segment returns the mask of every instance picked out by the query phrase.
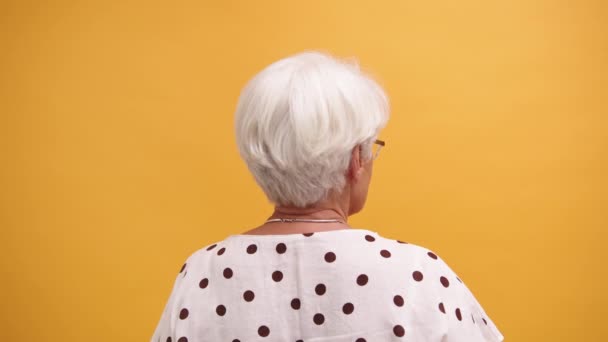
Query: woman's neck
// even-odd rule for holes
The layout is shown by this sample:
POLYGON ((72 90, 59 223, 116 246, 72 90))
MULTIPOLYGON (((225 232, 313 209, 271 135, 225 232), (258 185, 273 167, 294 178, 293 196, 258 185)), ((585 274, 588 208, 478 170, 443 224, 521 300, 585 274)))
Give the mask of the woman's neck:
POLYGON ((244 233, 254 235, 270 235, 291 234, 316 232, 350 228, 347 222, 348 216, 340 206, 335 204, 324 203, 319 205, 303 208, 283 206, 276 206, 273 213, 267 220, 284 218, 314 220, 336 220, 341 222, 301 222, 297 221, 291 222, 267 222, 258 227, 244 233))
POLYGON ((338 207, 333 208, 329 207, 322 208, 318 207, 314 208, 298 208, 280 207, 276 206, 272 215, 268 219, 286 218, 320 220, 338 220, 346 223, 349 217, 338 207))

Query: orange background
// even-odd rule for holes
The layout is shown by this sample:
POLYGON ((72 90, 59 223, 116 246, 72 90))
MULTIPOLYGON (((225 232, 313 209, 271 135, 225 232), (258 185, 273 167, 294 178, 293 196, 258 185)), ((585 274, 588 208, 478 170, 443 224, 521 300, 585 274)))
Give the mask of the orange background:
POLYGON ((321 49, 342 57, 355 57, 382 82, 392 100, 392 118, 380 137, 388 142, 376 163, 367 206, 350 224, 434 249, 459 273, 508 341, 603 341, 607 339, 606 242, 608 223, 608 7, 606 1, 480 1, 153 1, 3 1, 0 8, 0 128, 1 170, 0 341, 147 341, 151 337, 184 258, 205 245, 256 226, 270 215, 272 209, 237 154, 233 133, 233 115, 239 91, 248 79, 272 61, 308 49, 321 49))

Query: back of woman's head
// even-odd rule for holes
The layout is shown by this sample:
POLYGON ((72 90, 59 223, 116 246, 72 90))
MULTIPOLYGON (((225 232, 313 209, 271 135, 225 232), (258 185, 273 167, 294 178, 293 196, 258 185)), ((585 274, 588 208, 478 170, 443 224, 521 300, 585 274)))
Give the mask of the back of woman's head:
POLYGON ((388 120, 389 114, 388 98, 382 88, 369 76, 364 74, 356 63, 339 60, 327 54, 316 52, 303 52, 275 62, 253 77, 243 89, 236 110, 235 130, 239 152, 256 180, 271 202, 280 205, 307 206, 324 199, 331 189, 341 190, 346 183, 345 172, 349 165, 352 150, 357 144, 362 144, 364 159, 371 158, 371 145, 388 120))

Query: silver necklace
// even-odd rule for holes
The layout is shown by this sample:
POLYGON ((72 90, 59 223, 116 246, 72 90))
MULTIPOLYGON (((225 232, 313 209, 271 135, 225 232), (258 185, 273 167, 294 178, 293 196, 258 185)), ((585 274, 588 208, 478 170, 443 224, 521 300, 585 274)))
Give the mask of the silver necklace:
POLYGON ((287 218, 279 218, 275 219, 268 220, 264 223, 281 222, 288 222, 286 223, 293 222, 310 222, 327 223, 336 222, 345 224, 344 223, 344 222, 340 220, 332 219, 307 219, 287 218))

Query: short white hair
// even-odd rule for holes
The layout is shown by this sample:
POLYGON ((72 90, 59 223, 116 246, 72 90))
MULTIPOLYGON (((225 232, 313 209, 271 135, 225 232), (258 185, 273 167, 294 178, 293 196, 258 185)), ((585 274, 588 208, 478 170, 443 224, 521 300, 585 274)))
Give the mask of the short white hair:
POLYGON ((305 207, 325 199, 331 189, 342 190, 345 185, 345 173, 350 163, 352 149, 361 143, 365 160, 371 159, 371 146, 380 131, 387 124, 389 116, 389 100, 382 87, 370 76, 361 71, 356 61, 339 60, 326 53, 311 51, 297 54, 272 63, 251 79, 242 90, 235 113, 235 132, 239 152, 258 184, 273 204, 305 207))

